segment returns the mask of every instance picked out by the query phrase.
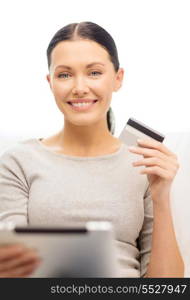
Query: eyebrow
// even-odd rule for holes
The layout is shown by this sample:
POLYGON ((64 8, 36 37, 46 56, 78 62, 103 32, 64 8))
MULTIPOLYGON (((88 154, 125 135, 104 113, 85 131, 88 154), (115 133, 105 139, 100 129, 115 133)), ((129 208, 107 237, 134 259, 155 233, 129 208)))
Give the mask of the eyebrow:
MULTIPOLYGON (((89 68, 93 66, 94 65, 98 65, 96 64, 104 66, 106 65, 100 62, 94 62, 89 64, 85 67, 89 68)), ((64 65, 59 65, 56 67, 56 69, 61 68, 65 68, 69 70, 73 69, 72 68, 68 66, 64 65)))

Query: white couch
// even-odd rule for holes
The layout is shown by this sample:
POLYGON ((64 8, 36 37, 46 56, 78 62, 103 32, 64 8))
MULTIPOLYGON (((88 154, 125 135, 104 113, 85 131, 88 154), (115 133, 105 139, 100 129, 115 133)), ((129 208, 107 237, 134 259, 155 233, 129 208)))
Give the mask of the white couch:
MULTIPOLYGON (((190 132, 179 132, 177 133, 168 133, 164 142, 169 149, 177 154, 179 161, 180 167, 173 183, 172 190, 171 204, 175 230, 180 249, 185 263, 185 277, 190 277, 190 180, 190 132)), ((0 139, 0 155, 7 149, 11 147, 16 143, 16 139, 0 139)))
POLYGON ((175 230, 177 238, 180 248, 185 264, 185 277, 190 277, 190 132, 179 132, 177 133, 170 133, 166 135, 165 143, 167 147, 177 154, 180 166, 180 167, 172 185, 172 189, 171 204, 174 223, 175 230))

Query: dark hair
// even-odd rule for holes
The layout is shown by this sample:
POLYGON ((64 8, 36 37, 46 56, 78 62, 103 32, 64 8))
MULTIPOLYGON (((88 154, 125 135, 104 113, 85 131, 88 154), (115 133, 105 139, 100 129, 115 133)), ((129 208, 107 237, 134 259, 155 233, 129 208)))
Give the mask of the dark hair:
MULTIPOLYGON (((59 30, 57 32, 53 37, 48 46, 47 51, 48 68, 50 68, 51 62, 51 53, 54 48, 59 42, 69 40, 77 40, 78 38, 82 38, 94 41, 96 42, 106 49, 109 54, 111 62, 112 62, 115 70, 117 72, 119 68, 119 62, 117 49, 114 41, 110 34, 103 28, 97 24, 92 22, 82 22, 78 23, 72 23, 65 26, 59 30)), ((115 125, 114 116, 111 107, 110 107, 107 113, 107 122, 109 131, 114 135, 115 125)))

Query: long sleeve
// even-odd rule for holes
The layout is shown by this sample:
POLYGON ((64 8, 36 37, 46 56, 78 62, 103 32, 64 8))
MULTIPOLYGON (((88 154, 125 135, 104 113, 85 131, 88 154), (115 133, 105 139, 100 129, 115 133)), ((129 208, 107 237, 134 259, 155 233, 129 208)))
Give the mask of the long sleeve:
POLYGON ((151 251, 152 234, 153 228, 153 208, 152 201, 149 188, 147 190, 144 197, 144 220, 143 224, 142 229, 139 236, 138 243, 139 248, 140 252, 140 277, 144 276, 147 270, 148 265, 151 251))
POLYGON ((16 224, 27 224, 27 212, 28 192, 29 188, 23 171, 18 161, 11 152, 7 152, 0 157, 0 222, 12 222, 16 224))

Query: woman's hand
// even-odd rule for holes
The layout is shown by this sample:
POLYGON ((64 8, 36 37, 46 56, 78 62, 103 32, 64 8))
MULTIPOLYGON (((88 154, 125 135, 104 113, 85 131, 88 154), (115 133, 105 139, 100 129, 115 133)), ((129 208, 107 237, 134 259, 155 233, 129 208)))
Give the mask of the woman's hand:
POLYGON ((153 201, 169 198, 169 195, 172 182, 177 172, 179 165, 177 160, 177 156, 173 153, 163 144, 159 142, 152 139, 148 139, 144 140, 138 140, 138 145, 140 146, 134 147, 129 147, 129 151, 143 156, 143 158, 133 163, 133 166, 137 167, 138 166, 144 166, 146 167, 139 172, 142 174, 147 174, 150 186, 150 189, 153 201))
POLYGON ((0 246, 0 278, 17 277, 15 278, 22 277, 27 277, 33 273, 40 263, 40 260, 37 254, 37 251, 34 249, 27 248, 23 245, 13 244, 15 245, 8 245, 4 246, 4 245, 0 246))

